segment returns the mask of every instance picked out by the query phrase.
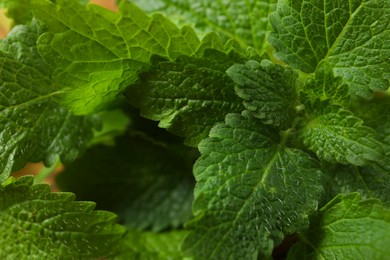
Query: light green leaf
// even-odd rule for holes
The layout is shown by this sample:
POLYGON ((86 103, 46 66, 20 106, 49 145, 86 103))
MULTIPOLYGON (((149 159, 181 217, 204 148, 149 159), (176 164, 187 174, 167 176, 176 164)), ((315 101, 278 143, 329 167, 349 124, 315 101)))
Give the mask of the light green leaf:
POLYGON ((74 1, 64 0, 57 0, 55 4, 47 0, 32 0, 32 6, 35 17, 43 22, 48 28, 48 32, 39 37, 38 44, 40 53, 49 64, 56 68, 54 78, 60 84, 67 87, 66 92, 62 96, 62 101, 74 112, 78 114, 86 114, 104 107, 117 98, 126 87, 137 80, 137 76, 140 71, 149 68, 151 55, 159 55, 173 60, 182 55, 192 56, 203 50, 205 46, 214 46, 215 37, 207 37, 202 44, 193 30, 187 26, 180 29, 161 14, 155 14, 151 18, 133 4, 124 2, 119 5, 120 13, 115 13, 95 5, 90 5, 86 8, 74 1))
POLYGON ((229 114, 226 118, 226 123, 215 126, 210 133, 210 137, 199 144, 199 148, 202 155, 193 168, 197 183, 195 191, 195 202, 193 208, 195 219, 188 224, 188 228, 192 231, 185 241, 183 246, 187 253, 197 259, 253 259, 270 256, 274 247, 281 243, 284 237, 306 229, 309 224, 308 218, 316 210, 318 201, 323 191, 321 173, 316 162, 310 156, 299 150, 282 147, 278 144, 279 140, 274 130, 263 125, 248 113, 236 114, 229 114))
POLYGON ((100 209, 113 211, 119 215, 121 223, 130 228, 140 230, 150 228, 155 231, 179 227, 191 217, 191 206, 193 199, 194 180, 192 174, 192 166, 197 154, 193 149, 175 145, 169 142, 165 143, 161 140, 152 141, 140 133, 134 133, 137 135, 118 138, 114 147, 101 145, 94 146, 81 157, 69 165, 65 165, 65 170, 56 179, 61 190, 74 192, 82 200, 94 200, 100 209))
POLYGON ((266 49, 268 44, 265 38, 266 32, 270 30, 270 25, 268 21, 268 14, 276 9, 276 0, 251 0, 243 1, 239 0, 221 1, 197 0, 136 0, 131 2, 133 2, 140 6, 143 10, 150 12, 162 12, 168 16, 179 24, 193 24, 196 30, 202 33, 206 33, 212 31, 219 33, 225 40, 230 39, 236 39, 243 47, 251 46, 258 50, 266 49))
POLYGON ((353 0, 349 1, 339 0, 326 0, 322 1, 308 0, 281 0, 278 5, 277 11, 269 16, 274 31, 268 35, 268 39, 277 51, 277 57, 294 67, 305 72, 314 72, 317 66, 322 60, 326 60, 332 67, 336 77, 340 77, 349 84, 351 94, 365 97, 369 97, 373 91, 384 91, 389 87, 390 69, 389 63, 390 55, 390 2, 386 0, 353 0))
POLYGON ((113 213, 102 211, 93 211, 95 204, 91 202, 74 202, 75 194, 67 193, 51 193, 48 185, 44 184, 32 185, 33 177, 28 176, 15 180, 11 179, 0 186, 0 259, 69 259, 73 258, 82 259, 89 259, 109 256, 114 250, 116 245, 126 230, 114 222, 116 217, 113 213))
POLYGON ((363 125, 363 121, 348 111, 338 106, 329 106, 323 114, 320 114, 313 118, 305 127, 302 132, 302 139, 307 148, 315 152, 320 159, 335 163, 350 164, 359 166, 366 165, 372 162, 381 161, 384 157, 384 152, 382 144, 377 139, 377 134, 373 129, 363 125))
POLYGON ((130 260, 128 259, 137 260, 176 260, 189 259, 184 257, 180 249, 180 245, 187 233, 186 231, 173 231, 162 233, 144 232, 140 232, 129 230, 124 240, 124 245, 122 245, 122 251, 113 258, 115 260, 130 260))
POLYGON ((102 128, 94 132, 94 137, 90 144, 91 145, 102 143, 109 145, 115 145, 115 137, 119 136, 124 134, 131 122, 129 116, 125 114, 121 109, 116 109, 110 110, 102 111, 99 115, 102 121, 102 128))
POLYGON ((155 120, 160 120, 159 126, 167 129, 174 134, 184 137, 187 145, 191 146, 195 146, 203 139, 207 136, 209 131, 215 123, 223 121, 226 114, 233 112, 240 112, 245 109, 240 98, 234 93, 234 83, 228 76, 225 71, 236 62, 241 62, 242 58, 232 51, 229 56, 216 50, 207 50, 203 57, 196 58, 183 56, 178 58, 175 62, 163 61, 156 59, 152 68, 147 72, 140 75, 140 83, 131 86, 127 89, 125 94, 130 103, 141 110, 141 114, 146 117, 155 120))
MULTIPOLYGON (((6 8, 7 10, 6 14, 9 18, 13 19, 14 24, 18 25, 19 24, 27 24, 31 22, 33 17, 32 10, 31 12, 30 0, 0 0, 0 8, 6 8)), ((80 3, 85 5, 89 0, 78 0, 80 3)))
POLYGON ((295 115, 295 107, 297 104, 297 94, 296 85, 297 75, 293 70, 277 65, 272 64, 270 60, 264 60, 260 63, 251 60, 244 65, 238 64, 234 65, 227 70, 229 77, 237 84, 236 88, 236 92, 244 101, 245 108, 253 113, 254 117, 259 118, 264 124, 268 124, 285 129, 290 127, 295 115))
POLYGON ((300 235, 301 241, 292 247, 288 255, 288 259, 352 259, 356 260, 373 259, 385 259, 389 257, 390 231, 390 209, 384 205, 378 199, 361 200, 358 193, 352 193, 348 195, 340 195, 335 198, 320 210, 320 214, 317 221, 312 224, 312 228, 307 232, 300 235))
POLYGON ((82 117, 73 116, 67 109, 59 105, 52 96, 61 91, 58 85, 52 80, 50 67, 38 56, 35 44, 38 34, 36 25, 30 27, 22 26, 15 27, 8 37, 0 42, 0 176, 0 181, 4 181, 12 170, 17 170, 29 162, 44 161, 48 167, 55 162, 59 155, 64 163, 73 160, 86 146, 92 137, 92 129, 97 122, 94 116, 82 117))

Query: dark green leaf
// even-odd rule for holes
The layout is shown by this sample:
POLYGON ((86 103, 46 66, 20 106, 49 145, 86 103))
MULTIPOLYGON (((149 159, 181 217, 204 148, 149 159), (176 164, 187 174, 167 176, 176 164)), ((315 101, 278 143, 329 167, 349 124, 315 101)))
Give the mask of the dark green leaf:
POLYGON ((328 187, 327 197, 330 199, 341 193, 342 194, 348 194, 352 192, 359 192, 364 199, 375 198, 379 199, 390 206, 390 192, 388 186, 390 182, 390 160, 386 158, 381 164, 387 165, 383 167, 378 164, 373 164, 366 167, 347 166, 339 165, 332 167, 328 166, 326 170, 327 175, 328 187))
POLYGON ((194 183, 191 172, 194 154, 192 149, 164 143, 158 140, 152 141, 140 133, 138 136, 128 136, 117 139, 117 145, 113 147, 101 145, 94 146, 83 156, 65 167, 65 171, 57 177, 58 185, 62 190, 71 191, 77 194, 78 198, 82 200, 92 200, 96 202, 99 208, 112 211, 118 213, 122 223, 131 228, 140 230, 150 228, 157 231, 172 227, 177 227, 181 225, 191 217, 191 207, 194 183))
POLYGON ((272 64, 270 60, 264 60, 260 63, 251 60, 244 65, 238 64, 234 65, 227 70, 227 74, 237 85, 236 92, 244 101, 245 108, 253 113, 254 117, 259 118, 264 124, 268 124, 285 129, 290 127, 295 115, 295 107, 297 104, 297 93, 296 89, 297 81, 297 75, 290 69, 277 65, 272 64))
POLYGON ((280 243, 286 235, 305 230, 309 224, 308 217, 316 210, 319 199, 323 191, 321 173, 316 162, 303 152, 299 150, 282 147, 278 144, 278 138, 273 129, 266 127, 248 113, 243 115, 229 114, 226 118, 226 123, 215 126, 211 131, 210 137, 200 143, 199 148, 202 155, 195 165, 194 172, 197 182, 195 193, 195 201, 193 209, 196 218, 187 225, 192 231, 184 243, 184 248, 188 254, 200 259, 256 259, 260 256, 270 256, 272 249, 280 243))
MULTIPOLYGON (((371 127, 377 131, 380 140, 384 142, 388 146, 390 147, 390 96, 379 97, 375 98, 368 102, 360 102, 355 104, 354 108, 354 112, 362 118, 367 126, 371 127)), ((390 154, 390 148, 388 148, 389 156, 390 154)))
POLYGON ((312 224, 312 228, 307 232, 300 235, 301 241, 292 248, 287 259, 385 259, 389 257, 390 231, 390 209, 378 200, 374 199, 366 200, 361 200, 358 193, 352 193, 348 195, 340 195, 335 198, 320 210, 320 214, 317 221, 312 224))
POLYGON ((336 77, 341 77, 349 86, 351 94, 365 97, 369 97, 373 91, 384 91, 389 87, 390 69, 389 63, 390 55, 390 1, 386 0, 326 0, 322 1, 308 0, 284 0, 279 2, 277 12, 271 14, 270 19, 274 32, 270 33, 268 39, 277 51, 277 57, 294 67, 305 72, 315 72, 317 66, 323 59, 330 64, 336 77))
POLYGON ((172 62, 155 59, 155 65, 147 72, 140 75, 141 81, 137 84, 133 85, 128 88, 125 94, 131 104, 140 109, 143 116, 155 120, 160 120, 159 126, 167 129, 171 132, 186 138, 186 145, 195 146, 203 139, 207 136, 210 129, 215 123, 223 121, 226 114, 233 112, 240 112, 244 110, 242 100, 234 93, 234 83, 228 76, 225 71, 237 61, 243 61, 240 57, 232 51, 229 56, 219 51, 212 50, 208 50, 203 57, 198 58, 183 56, 172 62))

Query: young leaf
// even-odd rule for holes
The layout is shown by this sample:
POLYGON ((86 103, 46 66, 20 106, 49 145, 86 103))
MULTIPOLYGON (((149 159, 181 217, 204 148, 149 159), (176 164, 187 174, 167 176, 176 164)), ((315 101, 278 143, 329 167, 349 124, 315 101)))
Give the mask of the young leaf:
POLYGON ((296 85, 297 75, 293 70, 285 68, 279 65, 274 65, 268 60, 264 60, 260 63, 252 60, 243 65, 239 64, 234 65, 227 70, 229 77, 237 84, 236 88, 236 92, 244 101, 245 108, 253 113, 254 117, 259 118, 265 124, 269 124, 278 127, 282 129, 286 129, 290 127, 295 115, 295 106, 297 102, 297 96, 296 85))
POLYGON ((348 85, 342 81, 341 77, 335 77, 331 66, 327 62, 322 62, 319 64, 315 74, 315 79, 309 78, 306 80, 303 91, 307 95, 302 95, 308 98, 302 102, 310 101, 312 105, 320 100, 320 102, 330 100, 334 104, 338 104, 343 105, 349 103, 350 98, 348 85))
POLYGON ((278 143, 278 137, 273 129, 263 125, 248 113, 236 114, 229 114, 226 118, 226 123, 215 126, 210 133, 210 137, 200 143, 199 148, 202 155, 193 168, 197 182, 195 193, 195 201, 193 209, 196 218, 187 225, 192 231, 184 242, 184 248, 188 254, 200 259, 256 259, 260 256, 270 256, 272 249, 282 241, 285 235, 289 235, 303 230, 309 226, 308 217, 316 209, 319 198, 323 191, 321 173, 316 162, 311 157, 300 150, 281 147, 278 143))
POLYGON ((339 195, 321 209, 319 219, 312 224, 312 228, 306 233, 300 234, 301 242, 293 246, 288 256, 288 259, 387 259, 389 251, 388 246, 390 243, 390 209, 377 199, 361 200, 358 193, 352 193, 348 195, 339 195))
POLYGON ((91 148, 81 157, 65 167, 64 172, 57 176, 58 185, 62 190, 75 192, 80 200, 92 200, 96 202, 99 208, 116 212, 119 216, 121 223, 130 228, 140 230, 148 228, 157 231, 172 227, 176 228, 188 220, 191 216, 191 206, 193 199, 194 182, 191 173, 193 162, 196 158, 191 158, 193 150, 182 146, 176 146, 156 140, 152 141, 142 136, 127 136, 116 139, 117 144, 113 147, 98 145, 91 148))
POLYGON ((204 33, 212 31, 217 32, 225 39, 235 39, 243 46, 251 46, 258 50, 266 49, 267 43, 265 38, 266 32, 270 30, 270 25, 268 21, 268 14, 272 11, 276 9, 276 0, 251 0, 243 1, 239 0, 221 1, 197 0, 138 0, 132 1, 139 5, 144 10, 150 12, 162 12, 168 15, 181 24, 193 23, 195 28, 199 31, 204 33))
POLYGON ((187 231, 172 231, 164 233, 140 232, 129 230, 126 236, 123 240, 123 245, 121 245, 122 250, 117 254, 115 255, 114 260, 123 260, 136 259, 145 260, 143 259, 152 260, 181 260, 185 259, 180 249, 180 245, 182 241, 187 234, 187 231))
POLYGON ((302 136, 304 144, 311 150, 315 152, 320 159, 335 163, 350 164, 359 166, 366 165, 372 162, 379 161, 384 158, 384 152, 382 144, 378 141, 376 132, 371 128, 364 126, 362 120, 355 116, 350 112, 338 106, 330 106, 324 114, 320 114, 308 123, 302 131, 302 136))
POLYGON ((333 67, 333 71, 336 77, 340 77, 349 84, 351 94, 365 97, 369 97, 373 91, 384 91, 389 87, 390 67, 388 63, 390 56, 390 2, 386 0, 353 0, 349 1, 339 0, 326 0, 322 1, 306 0, 293 1, 289 0, 279 1, 277 11, 269 16, 274 31, 268 35, 268 39, 277 51, 277 57, 294 67, 305 72, 314 72, 321 60, 325 60, 333 67))
POLYGON ((56 161, 59 155, 62 161, 68 162, 74 159, 85 147, 92 137, 92 130, 96 123, 94 117, 80 117, 74 116, 65 108, 57 104, 53 96, 61 90, 51 78, 51 69, 38 55, 35 44, 38 35, 37 28, 34 24, 30 27, 22 26, 16 26, 6 39, 0 42, 0 154, 0 181, 4 181, 8 176, 11 170, 4 172, 6 165, 16 170, 20 168, 29 162, 45 161, 45 165, 50 165, 56 161))
POLYGON ((51 193, 48 185, 44 184, 32 185, 33 177, 27 176, 16 180, 11 179, 0 186, 0 258, 5 259, 17 259, 21 258, 40 259, 55 259, 59 258, 68 259, 72 258, 87 259, 109 256, 126 230, 115 223, 116 216, 112 213, 101 211, 93 211, 95 204, 90 202, 74 202, 75 194, 67 193, 51 193))
POLYGON ((167 129, 171 132, 175 134, 186 138, 185 143, 190 146, 195 146, 203 139, 207 136, 209 131, 215 123, 223 121, 226 114, 233 112, 240 112, 244 110, 242 100, 234 93, 234 83, 228 76, 225 71, 237 61, 243 61, 240 57, 233 52, 228 55, 215 50, 207 50, 202 58, 184 56, 180 57, 174 62, 155 60, 155 65, 147 72, 140 75, 140 82, 129 87, 126 91, 125 95, 132 105, 140 109, 143 116, 155 120, 160 120, 159 126, 167 129))
MULTIPOLYGON (((193 30, 189 27, 178 28, 166 18, 160 14, 155 14, 151 18, 133 4, 122 1, 119 6, 120 12, 115 13, 95 5, 90 5, 86 8, 74 1, 64 0, 57 0, 55 4, 47 0, 32 0, 34 16, 48 26, 48 31, 39 38, 38 45, 40 53, 49 64, 56 68, 54 79, 62 85, 69 87, 61 100, 74 112, 78 114, 86 114, 103 107, 114 100, 127 86, 136 81, 139 72, 149 67, 150 59, 153 54, 162 56, 172 60, 181 55, 193 56, 206 45, 213 45, 209 42, 201 43, 193 30)), ((209 37, 205 41, 214 40, 213 36, 209 37)))

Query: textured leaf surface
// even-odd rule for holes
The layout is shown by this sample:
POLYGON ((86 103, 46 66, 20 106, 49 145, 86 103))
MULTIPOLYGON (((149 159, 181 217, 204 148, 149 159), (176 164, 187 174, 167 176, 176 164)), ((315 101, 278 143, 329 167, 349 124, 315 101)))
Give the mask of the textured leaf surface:
POLYGON ((362 198, 366 199, 375 198, 379 199, 390 206, 390 192, 388 186, 390 182, 390 159, 386 159, 380 163, 388 165, 385 167, 380 166, 382 165, 374 164, 366 167, 346 166, 338 165, 334 167, 328 167, 327 173, 328 177, 328 188, 329 190, 327 196, 329 200, 339 194, 348 194, 352 192, 359 192, 362 198))
POLYGON ((182 56, 174 62, 156 60, 154 67, 147 72, 140 75, 141 79, 139 83, 129 87, 125 94, 130 103, 141 110, 141 114, 146 117, 155 120, 160 120, 159 126, 167 129, 171 132, 186 138, 186 145, 195 146, 203 139, 207 136, 210 129, 215 123, 223 121, 226 114, 233 112, 240 112, 245 109, 240 98, 234 93, 234 83, 228 76, 225 71, 237 61, 242 59, 233 52, 229 55, 213 50, 205 51, 205 56, 200 58, 182 56))
POLYGON ((124 239, 124 243, 122 252, 112 259, 119 260, 121 259, 126 260, 130 259, 139 260, 181 260, 185 259, 180 249, 180 245, 185 236, 188 233, 184 231, 172 231, 164 233, 140 232, 130 230, 124 239))
POLYGON ((327 63, 323 61, 318 67, 315 74, 315 78, 308 78, 305 83, 304 88, 304 92, 308 95, 302 95, 308 98, 302 102, 305 103, 310 100, 312 104, 316 104, 319 100, 322 102, 327 101, 329 104, 329 101, 334 104, 346 105, 350 102, 349 88, 347 84, 343 82, 341 77, 335 77, 331 66, 327 63))
POLYGON ((278 57, 292 66, 306 72, 314 72, 319 62, 324 59, 333 67, 334 74, 343 78, 349 85, 351 94, 367 97, 371 95, 372 91, 385 90, 390 86, 386 78, 390 78, 390 67, 388 62, 390 58, 390 2, 386 0, 354 0, 350 1, 338 0, 327 0, 323 1, 305 0, 294 1, 290 0, 279 1, 277 11, 271 15, 270 19, 274 32, 270 33, 268 39, 275 48, 278 57))
POLYGON ((263 49, 267 44, 265 37, 266 32, 270 30, 270 25, 268 21, 268 14, 272 11, 276 9, 276 0, 251 0, 243 1, 239 0, 221 1, 195 0, 136 0, 135 3, 148 12, 162 12, 168 15, 172 19, 176 20, 180 24, 184 24, 193 23, 195 28, 199 31, 204 33, 211 31, 217 32, 225 39, 235 39, 244 46, 251 46, 259 50, 263 49))
POLYGON ((79 199, 95 201, 100 209, 110 210, 118 213, 121 223, 131 228, 141 230, 148 228, 158 231, 171 227, 177 227, 181 225, 191 217, 191 206, 193 199, 194 180, 191 173, 193 160, 192 149, 149 140, 142 136, 124 137, 117 139, 117 145, 113 147, 98 145, 93 147, 83 156, 65 167, 65 171, 57 177, 59 187, 63 190, 76 193, 79 199))
MULTIPOLYGON (((26 24, 30 23, 33 17, 32 10, 31 12, 30 1, 32 0, 0 0, 0 8, 6 8, 7 10, 6 14, 9 18, 13 19, 14 24, 26 24)), ((86 4, 89 0, 78 0, 78 2, 82 4, 86 4)))
POLYGON ((268 124, 285 129, 290 127, 295 115, 295 106, 297 102, 296 80, 298 76, 290 69, 284 68, 279 65, 274 65, 268 60, 264 60, 260 63, 252 60, 243 65, 239 64, 234 65, 227 70, 227 74, 237 85, 236 92, 240 97, 244 99, 244 104, 246 109, 252 112, 255 117, 260 119, 264 124, 268 124))
POLYGON ((388 152, 390 156, 390 96, 384 96, 380 97, 370 100, 372 101, 361 103, 363 102, 355 104, 354 112, 360 117, 364 120, 365 124, 371 127, 377 131, 380 140, 384 142, 388 146, 388 152))
POLYGON ((347 164, 351 164, 359 166, 368 164, 374 161, 381 161, 384 157, 384 152, 382 144, 378 141, 376 132, 371 128, 364 126, 362 120, 343 109, 337 106, 333 106, 328 108, 325 114, 319 115, 309 122, 303 130, 302 136, 304 144, 311 150, 315 152, 319 158, 330 162, 347 164))
POLYGON ((171 22, 160 14, 155 14, 151 18, 133 4, 124 2, 119 5, 120 13, 115 13, 95 5, 90 5, 86 8, 74 1, 58 0, 55 4, 45 0, 32 0, 34 15, 48 26, 48 31, 39 38, 38 44, 40 53, 49 64, 56 68, 55 79, 61 84, 68 87, 66 94, 62 95, 63 102, 69 106, 71 110, 79 114, 89 113, 106 105, 116 98, 126 86, 136 81, 138 73, 149 66, 150 58, 153 54, 162 56, 170 59, 174 59, 181 55, 191 56, 202 51, 205 45, 210 46, 216 37, 207 37, 202 44, 190 27, 184 27, 180 30, 171 22))
POLYGON ((313 223, 313 228, 306 233, 300 235, 302 240, 291 249, 288 259, 385 259, 389 256, 390 232, 390 209, 378 200, 374 199, 368 200, 361 200, 359 194, 353 193, 348 195, 340 195, 335 198, 320 210, 319 220, 313 223))
POLYGON ((210 138, 206 139, 200 143, 199 148, 202 155, 193 168, 197 182, 195 193, 195 202, 193 208, 195 219, 187 225, 192 231, 184 243, 184 248, 189 255, 193 255, 198 259, 256 259, 260 256, 269 256, 274 246, 278 245, 285 236, 303 230, 308 227, 308 217, 316 208, 322 189, 321 173, 316 162, 300 150, 286 148, 278 146, 278 137, 272 129, 262 125, 247 112, 243 115, 229 114, 226 118, 226 123, 215 126, 210 133, 210 138))
POLYGON ((28 162, 36 162, 44 160, 47 165, 54 163, 59 155, 64 162, 73 160, 85 147, 88 142, 92 137, 92 129, 95 123, 92 117, 80 117, 74 116, 65 108, 56 103, 53 95, 61 90, 51 78, 51 70, 39 56, 36 50, 35 44, 37 37, 37 28, 20 26, 14 29, 5 40, 0 41, 0 165, 0 180, 4 181, 12 169, 5 170, 6 166, 15 170, 21 167, 28 162))
POLYGON ((60 258, 67 259, 75 258, 80 259, 89 259, 107 256, 115 249, 115 245, 124 233, 125 229, 115 223, 115 214, 103 211, 93 211, 95 204, 91 202, 74 202, 74 194, 68 193, 51 193, 48 185, 44 184, 32 185, 33 177, 28 176, 15 180, 9 180, 0 186, 0 258, 5 259, 39 259, 56 259, 60 258))

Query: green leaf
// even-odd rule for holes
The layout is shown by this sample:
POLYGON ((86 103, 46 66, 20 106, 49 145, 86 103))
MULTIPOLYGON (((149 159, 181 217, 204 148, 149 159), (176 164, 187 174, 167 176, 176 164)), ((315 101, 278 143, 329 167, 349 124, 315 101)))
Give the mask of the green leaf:
POLYGON ((115 137, 119 136, 124 134, 130 124, 131 120, 122 110, 118 109, 111 110, 107 110, 100 113, 99 114, 102 121, 102 128, 94 132, 94 137, 90 144, 91 145, 102 143, 109 145, 115 145, 115 137))
MULTIPOLYGON (((6 14, 9 18, 13 19, 14 24, 18 25, 19 24, 29 24, 32 20, 33 16, 30 4, 30 0, 0 0, 0 8, 6 8, 7 10, 6 14)), ((80 3, 85 5, 89 0, 78 0, 80 3)))
POLYGON ((130 259, 139 260, 180 260, 185 259, 180 249, 180 245, 182 241, 187 234, 187 232, 183 231, 172 231, 164 233, 143 232, 139 232, 131 230, 127 234, 125 238, 123 239, 124 243, 122 247, 122 251, 113 258, 115 260, 119 260, 121 259, 126 260, 130 259))
POLYGON ((329 106, 322 114, 318 115, 309 122, 302 131, 302 139, 307 148, 315 152, 320 159, 335 163, 350 164, 360 166, 369 164, 376 161, 378 162, 384 158, 384 152, 382 144, 377 139, 377 134, 373 129, 363 125, 363 121, 359 118, 355 116, 350 112, 338 106, 329 106))
POLYGON ((378 138, 382 141, 389 147, 387 150, 390 156, 390 96, 384 96, 382 97, 378 97, 373 99, 368 102, 360 102, 354 105, 353 111, 362 118, 367 126, 371 127, 377 131, 379 137, 378 138))
POLYGON ((163 61, 156 59, 155 64, 149 71, 140 75, 140 82, 128 88, 125 94, 130 103, 141 110, 141 114, 149 119, 160 120, 159 126, 167 129, 171 132, 175 134, 186 138, 185 143, 190 146, 195 146, 208 135, 209 131, 215 123, 223 121, 226 114, 233 112, 240 112, 245 109, 240 98, 234 93, 234 83, 228 76, 225 71, 237 61, 243 61, 240 57, 233 52, 228 55, 215 50, 207 50, 202 58, 181 56, 175 62, 163 61))
POLYGON ((82 259, 88 259, 109 256, 124 233, 124 228, 114 223, 116 217, 113 213, 102 211, 93 211, 95 204, 91 202, 74 202, 75 194, 67 193, 51 193, 48 185, 44 184, 32 185, 33 177, 28 176, 15 180, 11 179, 0 186, 0 258, 5 259, 47 259, 69 259, 73 258, 82 259))
POLYGON ((315 78, 308 78, 305 83, 303 90, 306 95, 305 95, 308 99, 302 102, 305 103, 309 101, 313 104, 317 103, 319 99, 319 101, 330 101, 334 104, 339 104, 341 105, 348 104, 350 100, 349 89, 348 85, 342 81, 341 77, 335 77, 331 66, 327 62, 322 62, 318 67, 315 74, 315 78))
POLYGON ((237 95, 244 99, 245 108, 253 113, 254 117, 259 118, 264 124, 268 124, 285 129, 289 128, 295 116, 295 108, 297 101, 296 81, 297 77, 293 70, 277 65, 272 64, 270 60, 264 60, 260 63, 252 60, 243 65, 239 64, 234 65, 227 70, 229 77, 237 84, 236 89, 237 95))
POLYGON ((210 137, 200 143, 199 148, 202 155, 193 168, 197 183, 195 191, 195 201, 193 209, 196 218, 187 225, 192 231, 185 241, 183 246, 187 253, 198 259, 256 259, 261 256, 270 256, 274 247, 281 243, 284 237, 306 229, 309 224, 308 218, 316 210, 319 199, 323 191, 321 173, 316 162, 311 157, 299 150, 282 147, 278 145, 279 139, 274 130, 263 125, 248 113, 236 114, 229 114, 226 118, 226 123, 215 126, 210 133, 210 137))
POLYGON ((300 235, 301 241, 292 247, 288 255, 288 259, 385 259, 389 256, 390 232, 390 209, 378 200, 374 199, 366 200, 361 200, 358 193, 352 193, 348 195, 339 195, 321 209, 319 219, 313 223, 312 228, 307 232, 300 235))
POLYGON ((390 182, 390 160, 386 158, 382 164, 387 165, 387 168, 379 166, 377 163, 366 167, 358 167, 349 165, 347 166, 339 165, 332 167, 328 166, 326 171, 328 186, 327 196, 329 200, 339 194, 348 194, 352 192, 359 192, 362 198, 366 199, 375 198, 379 199, 390 206, 390 194, 388 186, 390 182))
POLYGON ((251 0, 243 1, 239 0, 221 1, 197 0, 141 0, 136 0, 131 2, 133 2, 140 6, 143 10, 150 12, 163 12, 179 24, 185 24, 192 23, 197 31, 204 33, 212 31, 219 33, 225 40, 230 39, 236 39, 243 47, 251 46, 258 50, 262 50, 266 48, 268 44, 265 38, 266 32, 270 30, 270 25, 268 21, 268 14, 272 11, 276 9, 276 0, 251 0))
POLYGON ((95 116, 82 117, 74 116, 65 108, 59 105, 52 96, 61 91, 57 84, 52 80, 50 67, 39 57, 35 44, 38 34, 36 25, 30 27, 22 26, 15 27, 8 37, 0 42, 0 176, 0 182, 4 181, 9 175, 12 170, 17 170, 29 162, 44 161, 47 166, 53 164, 59 155, 62 161, 68 162, 76 158, 79 153, 83 150, 92 137, 92 129, 97 124, 95 116))
POLYGON ((214 46, 212 41, 216 38, 209 35, 202 44, 191 28, 187 26, 179 29, 165 17, 160 14, 155 14, 151 18, 133 4, 124 2, 119 5, 120 13, 114 13, 101 7, 94 5, 83 6, 74 1, 64 0, 57 0, 55 4, 47 0, 32 0, 32 6, 35 17, 43 22, 48 28, 48 32, 39 37, 38 44, 40 53, 49 64, 55 68, 54 79, 60 84, 69 88, 62 96, 62 100, 75 114, 86 114, 102 108, 117 98, 126 87, 137 80, 137 76, 140 71, 147 69, 152 55, 159 55, 173 60, 182 55, 192 56, 201 51, 207 46, 214 46))
POLYGON ((275 48, 277 57, 294 67, 305 72, 314 72, 317 66, 322 60, 326 60, 332 67, 336 77, 340 77, 349 84, 351 94, 365 97, 369 97, 373 91, 384 91, 389 87, 390 67, 388 62, 390 58, 390 2, 386 0, 353 0, 349 1, 339 0, 327 0, 323 1, 307 0, 294 1, 290 0, 279 1, 277 12, 270 15, 270 21, 274 30, 268 35, 268 39, 275 48))
POLYGON ((61 190, 75 192, 80 200, 94 200, 100 209, 115 211, 124 225, 133 229, 142 230, 148 228, 157 231, 172 227, 176 228, 188 220, 191 216, 191 206, 193 199, 193 193, 194 181, 191 173, 193 162, 197 154, 191 149, 156 140, 152 141, 140 133, 134 133, 134 136, 125 136, 116 140, 116 147, 97 145, 88 150, 84 155, 70 164, 65 166, 65 170, 56 179, 61 190))

